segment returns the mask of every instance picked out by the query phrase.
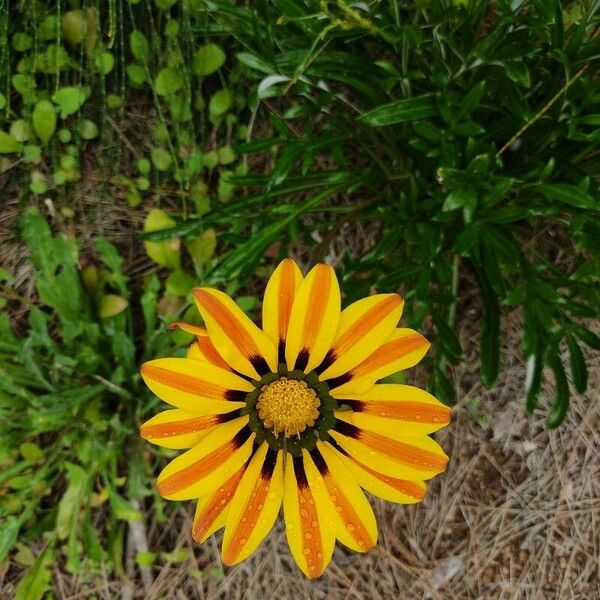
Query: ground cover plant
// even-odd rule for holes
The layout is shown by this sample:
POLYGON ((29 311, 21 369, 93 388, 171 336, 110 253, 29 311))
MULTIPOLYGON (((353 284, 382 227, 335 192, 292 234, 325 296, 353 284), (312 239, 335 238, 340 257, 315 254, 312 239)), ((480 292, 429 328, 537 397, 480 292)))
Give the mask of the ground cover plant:
MULTIPOLYGON (((157 410, 158 402, 140 383, 139 364, 150 357, 184 353, 193 336, 167 327, 175 319, 201 323, 189 293, 194 286, 217 286, 233 294, 253 320, 261 312, 258 294, 280 258, 293 254, 305 268, 319 261, 334 263, 347 304, 372 292, 398 292, 405 298, 404 325, 422 331, 431 342, 425 385, 446 404, 464 401, 453 374, 477 346, 479 378, 493 390, 504 367, 503 317, 519 313, 524 379, 523 391, 512 399, 521 412, 535 413, 544 385, 552 385, 553 404, 543 414, 549 429, 568 422, 570 397, 588 390, 589 351, 600 349, 596 319, 600 306, 599 129, 600 113, 598 1, 487 0, 350 3, 276 0, 251 3, 204 0, 80 1, 52 3, 30 2, 0 5, 0 157, 2 191, 0 297, 0 568, 17 598, 40 598, 51 586, 51 564, 90 581, 103 569, 117 579, 127 573, 127 545, 147 519, 168 519, 172 512, 153 491, 152 478, 173 454, 143 447, 136 428, 157 410), (468 341, 457 334, 468 304, 479 327, 468 341)), ((178 559, 140 545, 133 548, 140 574, 158 562, 178 559)))

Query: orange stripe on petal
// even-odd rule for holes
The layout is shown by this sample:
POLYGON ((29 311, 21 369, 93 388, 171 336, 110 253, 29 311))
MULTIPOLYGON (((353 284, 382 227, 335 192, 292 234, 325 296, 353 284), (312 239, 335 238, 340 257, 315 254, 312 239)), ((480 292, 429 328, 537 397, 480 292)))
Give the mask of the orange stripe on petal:
POLYGON ((277 318, 278 322, 278 339, 285 339, 287 333, 292 307, 297 285, 297 280, 296 273, 297 267, 293 261, 288 259, 282 263, 282 268, 281 281, 279 293, 278 312, 277 318))
POLYGON ((352 460, 361 468, 373 476, 405 495, 420 501, 424 498, 426 491, 425 486, 412 481, 400 479, 388 476, 372 469, 354 458, 349 458, 352 460))
POLYGON ((410 335, 384 344, 370 356, 354 369, 352 373, 355 378, 358 378, 382 367, 389 363, 410 353, 424 346, 429 346, 429 342, 420 334, 414 331, 414 335, 410 335))
POLYGON ((169 496, 185 489, 215 470, 229 457, 236 447, 233 441, 232 441, 216 449, 205 456, 179 471, 169 476, 157 483, 157 490, 161 496, 169 496))
POLYGON ((304 348, 310 348, 313 346, 324 319, 324 314, 319 298, 325 298, 329 295, 332 283, 332 280, 329 269, 326 265, 317 265, 317 270, 309 294, 308 307, 303 326, 301 340, 301 346, 304 348))
POLYGON ((171 330, 180 329, 186 332, 197 336, 201 336, 205 337, 209 334, 205 328, 191 324, 183 322, 173 322, 168 325, 168 329, 171 330))
MULTIPOLYGON (((345 394, 366 392, 373 386, 376 381, 394 373, 411 367, 418 363, 425 354, 430 346, 426 338, 414 330, 403 328, 399 328, 394 331, 387 341, 356 366, 352 368, 347 372, 332 378, 327 377, 327 382, 332 392, 332 396, 336 398, 343 398, 345 394)), ((325 378, 326 372, 321 375, 325 378)))
POLYGON ((231 367, 227 363, 220 355, 209 337, 200 337, 194 342, 201 355, 209 362, 224 369, 231 370, 231 367))
POLYGON ((147 440, 152 440, 156 438, 163 438, 197 432, 208 428, 220 422, 219 416, 209 416, 196 417, 184 420, 178 420, 166 423, 144 424, 140 427, 140 435, 147 440))
POLYGON ((393 311, 403 304, 399 296, 393 294, 386 297, 379 303, 373 307, 338 338, 334 343, 333 348, 337 356, 347 351, 356 344, 373 328, 393 311))
POLYGON ((336 509, 346 528, 346 530, 356 542, 361 550, 366 550, 373 547, 375 543, 363 523, 362 518, 358 514, 351 503, 329 474, 324 477, 324 481, 332 503, 336 506, 336 509))
POLYGON ((308 274, 298 288, 291 313, 285 348, 285 357, 289 369, 297 369, 309 372, 317 367, 323 360, 334 340, 338 327, 340 316, 340 291, 334 270, 331 266, 324 264, 317 264, 308 274))
POLYGON ((308 570, 311 578, 316 578, 321 574, 324 568, 323 557, 323 548, 321 542, 321 535, 319 529, 319 522, 314 499, 308 486, 298 486, 298 497, 300 508, 300 521, 303 544, 303 552, 306 558, 308 570))
POLYGON ((360 413, 400 420, 427 423, 449 423, 451 412, 449 408, 442 405, 436 405, 413 401, 404 401, 400 402, 371 400, 366 402, 358 401, 348 401, 353 409, 360 413))
POLYGON ((192 537, 196 542, 201 543, 215 522, 228 507, 246 468, 245 466, 241 468, 214 493, 204 504, 198 511, 195 516, 192 532, 192 537))
POLYGON ((193 289, 193 295, 198 302, 222 328, 225 334, 236 347, 241 354, 245 356, 255 356, 260 354, 254 340, 231 311, 213 295, 203 289, 193 289))
POLYGON ((270 488, 270 478, 259 476, 257 479, 251 494, 245 506, 242 521, 237 527, 226 548, 223 548, 223 555, 222 559, 225 564, 233 564, 237 561, 253 531, 259 518, 270 488))
POLYGON ((144 363, 141 368, 142 375, 159 383, 165 385, 183 392, 194 394, 200 396, 217 400, 223 400, 226 396, 227 389, 216 384, 192 377, 186 374, 180 373, 154 365, 150 363, 144 363))
POLYGON ((443 471, 446 467, 448 461, 446 457, 442 457, 433 453, 399 441, 391 439, 379 434, 360 429, 358 439, 365 444, 390 457, 399 462, 415 468, 423 468, 427 470, 436 470, 443 471))

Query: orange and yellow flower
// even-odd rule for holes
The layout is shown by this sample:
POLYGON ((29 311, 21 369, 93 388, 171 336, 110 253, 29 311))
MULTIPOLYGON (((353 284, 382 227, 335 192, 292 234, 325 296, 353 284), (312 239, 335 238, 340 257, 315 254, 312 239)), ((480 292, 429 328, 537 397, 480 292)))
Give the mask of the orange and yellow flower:
POLYGON ((289 547, 298 567, 310 578, 320 577, 330 560, 336 539, 354 551, 365 552, 377 543, 377 527, 374 514, 363 490, 395 503, 417 503, 425 497, 426 481, 446 469, 447 457, 440 445, 427 435, 449 424, 450 410, 423 390, 407 385, 375 382, 418 363, 430 347, 426 339, 416 331, 397 327, 404 303, 397 294, 380 294, 359 300, 341 311, 340 291, 333 268, 319 263, 304 278, 295 262, 287 258, 276 268, 267 285, 263 303, 263 328, 259 329, 227 295, 213 288, 200 288, 192 291, 207 330, 183 323, 175 324, 197 336, 186 358, 164 358, 145 363, 140 371, 150 390, 175 408, 160 413, 141 426, 141 435, 150 442, 169 448, 187 450, 165 467, 156 480, 159 493, 170 500, 198 499, 192 535, 199 543, 224 526, 222 556, 224 564, 234 564, 252 555, 273 526, 282 505, 289 547))

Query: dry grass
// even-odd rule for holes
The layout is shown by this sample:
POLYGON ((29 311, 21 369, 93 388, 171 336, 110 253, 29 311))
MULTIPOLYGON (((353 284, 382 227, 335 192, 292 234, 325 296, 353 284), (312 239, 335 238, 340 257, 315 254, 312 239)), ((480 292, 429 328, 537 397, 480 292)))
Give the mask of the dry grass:
MULTIPOLYGON (((600 359, 590 356, 590 395, 574 398, 568 420, 558 431, 548 432, 543 423, 552 399, 552 389, 546 389, 537 412, 531 419, 523 415, 523 362, 519 350, 520 317, 516 312, 507 319, 504 331, 504 374, 495 391, 483 392, 471 365, 477 365, 475 350, 453 374, 462 398, 455 411, 453 424, 438 437, 452 458, 447 473, 434 480, 424 503, 409 507, 374 501, 380 526, 380 543, 366 555, 353 554, 338 547, 328 570, 318 582, 307 581, 292 563, 280 522, 254 557, 236 567, 223 569, 219 557, 219 535, 199 548, 190 538, 192 503, 182 504, 167 523, 147 522, 150 549, 159 552, 188 547, 192 558, 178 564, 160 559, 150 573, 153 583, 145 589, 138 569, 129 558, 129 579, 115 580, 103 572, 85 579, 71 577, 58 567, 54 571, 54 591, 57 598, 73 600, 81 598, 210 599, 312 598, 386 600, 390 598, 465 599, 599 599, 600 535, 600 406, 594 396, 600 388, 600 359)), ((468 311, 462 317, 461 337, 465 348, 477 349, 477 313, 468 311)))

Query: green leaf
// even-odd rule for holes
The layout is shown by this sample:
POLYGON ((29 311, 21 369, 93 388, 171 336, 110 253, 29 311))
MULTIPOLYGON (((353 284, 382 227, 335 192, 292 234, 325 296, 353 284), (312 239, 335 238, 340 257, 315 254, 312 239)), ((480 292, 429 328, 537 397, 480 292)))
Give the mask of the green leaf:
POLYGON ((79 125, 79 133, 82 139, 89 140, 93 139, 97 137, 99 132, 97 125, 92 121, 88 119, 83 119, 79 125))
POLYGON ((126 72, 128 76, 132 83, 136 85, 140 85, 147 81, 148 78, 146 70, 141 66, 137 64, 129 64, 126 68, 126 72))
POLYGON ((554 373, 555 379, 555 399, 547 419, 547 425, 550 429, 554 429, 562 423, 568 411, 570 396, 568 383, 563 365, 558 355, 553 354, 548 358, 548 362, 554 373))
POLYGON ((79 466, 71 463, 65 463, 67 475, 68 486, 59 503, 55 529, 60 540, 66 539, 77 521, 84 491, 87 485, 89 477, 88 473, 79 466))
MULTIPOLYGON (((180 260, 180 240, 178 237, 162 241, 144 241, 144 246, 149 257, 158 264, 175 270, 179 268, 180 260)), ((159 209, 152 209, 148 214, 144 226, 144 232, 150 232, 167 230, 176 226, 176 222, 163 211, 159 209)))
POLYGON ((20 581, 15 590, 14 595, 14 600, 40 600, 45 592, 51 579, 51 573, 49 568, 54 559, 54 551, 49 543, 39 555, 30 569, 20 581))
POLYGON ((565 184, 537 184, 529 187, 530 190, 540 193, 549 199, 580 208, 596 210, 600 209, 600 199, 596 198, 577 188, 577 187, 565 184))
POLYGON ((31 139, 32 134, 31 127, 28 121, 24 119, 15 119, 11 124, 10 128, 9 133, 12 138, 18 142, 25 142, 31 139))
POLYGON ((150 56, 149 45, 147 40, 143 33, 138 30, 133 30, 130 35, 130 46, 133 56, 142 63, 148 63, 150 56))
POLYGON ((587 388, 588 374, 585 358, 581 349, 572 335, 569 335, 567 339, 569 352, 571 372, 574 386, 576 390, 579 394, 584 394, 587 388))
POLYGON ((166 150, 162 148, 156 147, 152 148, 151 155, 151 159, 153 164, 157 170, 162 171, 167 171, 171 167, 172 163, 172 157, 170 153, 166 150))
POLYGON ((19 450, 24 459, 34 462, 37 462, 44 458, 44 454, 38 445, 34 443, 29 442, 25 442, 20 445, 19 450))
POLYGON ((206 76, 211 74, 221 68, 225 62, 226 58, 226 54, 221 47, 213 43, 210 43, 200 47, 197 51, 194 59, 193 68, 195 73, 200 76, 206 76))
POLYGON ((215 230, 211 228, 206 230, 199 236, 193 240, 186 242, 186 247, 191 256, 198 267, 204 266, 207 261, 211 259, 215 252, 217 241, 215 230))
POLYGON ((17 538, 21 525, 21 520, 13 517, 9 518, 3 518, 3 523, 0 529, 0 561, 4 561, 4 560, 12 548, 17 538))
POLYGON ((233 96, 230 90, 225 88, 215 93, 211 98, 209 102, 209 112, 212 117, 217 117, 221 116, 228 111, 232 104, 233 100, 233 96))
POLYGON ((87 27, 87 20, 82 10, 77 9, 66 12, 62 17, 62 28, 65 39, 72 45, 78 45, 82 43, 86 35, 87 27))
POLYGON ((114 55, 106 51, 99 54, 96 58, 95 62, 96 66, 103 75, 107 75, 112 71, 114 67, 115 61, 114 55))
POLYGON ((100 299, 99 308, 99 315, 101 319, 107 319, 116 316, 125 310, 129 304, 127 300, 121 296, 113 294, 107 294, 100 299))
POLYGON ((600 336, 599 336, 582 325, 577 324, 573 324, 573 330, 579 339, 588 346, 596 350, 600 350, 600 336))
POLYGON ((0 154, 4 154, 20 152, 22 147, 22 144, 18 142, 9 134, 4 131, 0 130, 0 154))
POLYGON ((46 220, 42 216, 36 208, 31 208, 24 211, 20 221, 22 236, 30 251, 32 264, 40 271, 42 276, 48 280, 53 278, 56 266, 52 258, 52 254, 51 249, 54 245, 50 229, 46 220))
POLYGON ((437 114, 435 102, 435 97, 432 93, 420 96, 396 101, 379 107, 362 115, 359 120, 369 125, 378 127, 391 125, 403 122, 414 121, 431 117, 437 114))
POLYGON ((274 67, 261 58, 253 54, 245 52, 236 54, 236 58, 242 63, 254 70, 268 75, 273 73, 274 67))
POLYGON ((142 514, 137 510, 124 498, 116 492, 112 485, 107 484, 107 488, 109 493, 109 500, 112 513, 115 518, 127 521, 140 521, 142 518, 142 514))
POLYGON ((474 189, 470 187, 465 187, 451 191, 448 195, 444 203, 442 211, 446 212, 451 211, 461 208, 467 209, 471 214, 476 207, 477 197, 474 189))
POLYGON ((456 118, 457 121, 469 115, 478 105, 480 100, 486 89, 486 81, 482 80, 471 89, 464 97, 460 105, 456 118))
POLYGON ((181 270, 176 270, 168 276, 166 283, 166 291, 170 294, 185 297, 197 283, 196 279, 181 270))
POLYGON ((137 564, 141 567, 146 567, 144 568, 151 567, 155 563, 157 558, 157 554, 153 552, 149 551, 144 551, 142 552, 137 552, 135 559, 137 564))
POLYGON ((32 116, 33 126, 35 131, 44 145, 46 145, 52 136, 56 128, 56 122, 57 120, 55 107, 47 100, 41 100, 36 105, 32 116))
POLYGON ((60 109, 60 116, 63 120, 68 116, 78 111, 85 101, 87 97, 86 88, 70 86, 59 89, 54 95, 53 99, 60 109))
POLYGON ((541 383, 544 361, 542 352, 536 352, 529 357, 527 362, 525 383, 526 399, 526 409, 529 414, 532 414, 538 403, 539 394, 541 387, 541 383))
POLYGON ((179 69, 169 67, 160 70, 154 82, 154 87, 157 94, 164 96, 175 94, 178 91, 184 86, 184 82, 182 74, 179 69))

